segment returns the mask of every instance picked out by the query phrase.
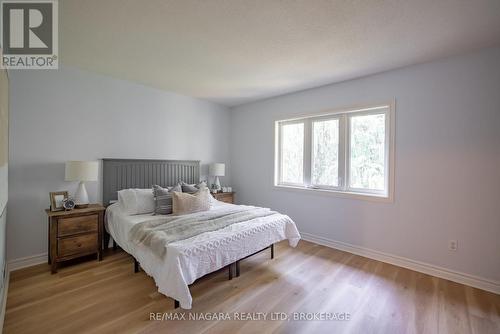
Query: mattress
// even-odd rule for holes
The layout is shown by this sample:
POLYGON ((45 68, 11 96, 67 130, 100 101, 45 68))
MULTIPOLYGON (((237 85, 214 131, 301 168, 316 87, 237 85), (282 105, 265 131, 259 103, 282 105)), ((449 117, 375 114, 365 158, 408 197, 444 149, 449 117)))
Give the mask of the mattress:
MULTIPOLYGON (((159 257, 144 245, 129 242, 129 233, 133 225, 159 217, 151 214, 133 215, 124 214, 119 204, 115 203, 106 209, 106 228, 115 242, 128 253, 134 256, 146 273, 154 279, 160 293, 178 300, 181 307, 185 309, 190 309, 192 305, 192 299, 189 289, 189 285, 199 278, 269 246, 274 243, 288 239, 290 246, 295 247, 300 239, 300 235, 294 222, 287 216, 282 214, 258 218, 243 222, 234 224, 219 230, 203 233, 193 237, 168 244, 165 256, 159 257)), ((231 204, 215 201, 210 210, 228 210, 235 204, 231 204)))

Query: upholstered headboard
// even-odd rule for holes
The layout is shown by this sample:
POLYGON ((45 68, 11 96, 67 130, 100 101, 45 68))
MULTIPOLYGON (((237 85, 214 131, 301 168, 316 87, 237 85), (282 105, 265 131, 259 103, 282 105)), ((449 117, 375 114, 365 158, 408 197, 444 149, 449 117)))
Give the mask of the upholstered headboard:
POLYGON ((150 188, 155 184, 162 186, 168 186, 173 185, 182 180, 187 183, 198 183, 200 179, 200 161, 190 160, 162 160, 128 159, 103 159, 103 203, 106 207, 113 200, 117 200, 117 191, 129 188, 150 188))

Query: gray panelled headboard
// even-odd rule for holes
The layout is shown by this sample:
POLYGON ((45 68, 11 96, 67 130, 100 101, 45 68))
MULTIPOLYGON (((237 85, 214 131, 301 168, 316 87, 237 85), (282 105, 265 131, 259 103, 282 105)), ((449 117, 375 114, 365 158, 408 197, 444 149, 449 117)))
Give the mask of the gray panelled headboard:
POLYGON ((196 160, 159 160, 137 159, 103 159, 103 204, 107 206, 111 200, 117 200, 117 191, 129 188, 150 188, 155 184, 162 186, 168 186, 173 185, 182 180, 187 183, 198 183, 200 179, 200 161, 196 160))

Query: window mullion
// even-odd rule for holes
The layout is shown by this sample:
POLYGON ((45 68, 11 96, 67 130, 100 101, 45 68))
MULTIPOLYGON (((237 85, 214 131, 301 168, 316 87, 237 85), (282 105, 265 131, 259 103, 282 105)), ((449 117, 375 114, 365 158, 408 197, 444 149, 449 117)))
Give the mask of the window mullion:
POLYGON ((384 147, 385 153, 385 171, 384 169, 385 177, 385 191, 388 195, 390 191, 390 175, 392 175, 391 168, 394 166, 391 163, 391 159, 392 155, 391 151, 391 138, 393 129, 391 125, 392 120, 392 116, 390 112, 392 108, 389 108, 385 113, 385 149, 384 147))
POLYGON ((311 119, 305 119, 304 122, 304 162, 303 160, 304 184, 305 186, 309 186, 311 184, 312 160, 312 123, 311 119))
POLYGON ((349 137, 350 133, 349 132, 349 126, 348 121, 349 117, 347 114, 343 114, 341 118, 340 134, 339 146, 340 144, 339 163, 339 174, 342 180, 341 188, 345 191, 348 187, 349 181, 349 137))
POLYGON ((282 148, 283 144, 283 128, 282 130, 283 124, 281 123, 280 122, 278 126, 279 132, 279 137, 278 135, 279 141, 278 146, 279 150, 278 167, 278 182, 281 183, 283 182, 283 174, 282 170, 283 166, 283 152, 282 148))

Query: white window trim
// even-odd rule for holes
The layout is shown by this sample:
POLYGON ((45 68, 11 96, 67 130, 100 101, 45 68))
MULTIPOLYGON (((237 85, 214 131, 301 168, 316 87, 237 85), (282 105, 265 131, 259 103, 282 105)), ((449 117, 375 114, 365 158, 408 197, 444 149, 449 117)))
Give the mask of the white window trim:
POLYGON ((326 111, 319 113, 297 116, 293 118, 275 120, 275 139, 274 188, 278 190, 295 191, 346 198, 360 199, 381 202, 393 202, 394 198, 395 166, 394 167, 395 139, 395 100, 383 103, 376 103, 368 105, 344 108, 326 111), (349 173, 344 173, 348 170, 348 159, 340 158, 349 154, 350 146, 349 139, 350 141, 350 114, 372 114, 377 109, 384 109, 387 108, 386 117, 386 161, 385 165, 386 171, 386 185, 387 193, 378 191, 362 190, 349 187, 349 173), (312 137, 310 133, 312 126, 311 121, 322 119, 339 118, 339 135, 346 140, 339 140, 339 150, 339 187, 330 187, 322 186, 320 189, 310 185, 310 180, 312 164, 311 143, 312 137), (281 160, 280 135, 280 125, 294 123, 296 122, 304 122, 304 168, 303 173, 305 186, 302 184, 296 184, 280 183, 281 160), (346 175, 346 180, 340 178, 340 175, 346 175))
MULTIPOLYGON (((344 116, 337 114, 316 117, 309 119, 310 123, 311 123, 309 127, 312 132, 314 122, 328 121, 331 120, 338 120, 339 128, 339 136, 338 159, 338 186, 333 186, 317 184, 313 184, 311 179, 308 183, 312 189, 321 189, 337 191, 343 191, 343 181, 340 175, 343 174, 345 168, 343 163, 344 147, 342 139, 343 137, 343 120, 344 116)), ((310 161, 311 171, 310 175, 312 176, 312 173, 314 161, 314 155, 311 151, 310 157, 310 161)), ((313 146, 313 142, 311 135, 311 143, 310 148, 314 147, 313 146)))
POLYGON ((276 122, 276 127, 278 139, 277 146, 278 144, 277 164, 277 173, 276 184, 280 183, 279 184, 283 186, 299 187, 306 183, 306 172, 305 165, 306 163, 305 152, 307 149, 306 142, 307 135, 306 131, 307 125, 304 119, 295 119, 295 120, 276 122), (282 166, 281 167, 282 158, 282 154, 281 147, 279 147, 279 143, 281 142, 282 138, 282 133, 281 127, 284 125, 296 124, 299 123, 304 123, 304 136, 303 141, 304 139, 303 145, 304 149, 303 164, 304 162, 303 169, 303 183, 282 182, 278 181, 281 180, 282 166))

